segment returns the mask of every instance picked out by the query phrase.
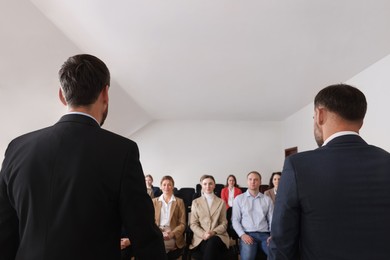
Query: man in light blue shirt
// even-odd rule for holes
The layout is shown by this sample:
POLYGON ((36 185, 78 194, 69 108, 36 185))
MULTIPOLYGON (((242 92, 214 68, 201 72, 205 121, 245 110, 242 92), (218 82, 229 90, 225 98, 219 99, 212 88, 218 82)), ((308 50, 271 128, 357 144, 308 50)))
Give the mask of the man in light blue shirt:
POLYGON ((247 180, 248 188, 246 192, 238 196, 234 199, 232 221, 233 227, 240 239, 240 258, 243 260, 248 260, 255 259, 257 254, 258 250, 263 250, 266 255, 268 255, 267 239, 269 238, 273 211, 273 204, 271 199, 260 192, 259 188, 261 184, 261 176, 259 172, 253 171, 247 175, 247 180))

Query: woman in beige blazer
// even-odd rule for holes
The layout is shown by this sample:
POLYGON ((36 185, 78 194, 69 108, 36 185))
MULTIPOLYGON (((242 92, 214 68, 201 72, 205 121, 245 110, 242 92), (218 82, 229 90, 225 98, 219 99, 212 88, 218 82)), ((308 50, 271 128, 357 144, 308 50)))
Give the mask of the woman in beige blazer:
POLYGON ((277 192, 278 184, 281 177, 281 172, 275 172, 273 173, 272 173, 269 184, 270 189, 267 190, 263 193, 266 195, 270 197, 274 204, 277 192))
POLYGON ((202 188, 202 196, 192 201, 192 205, 190 221, 190 227, 194 234, 190 248, 191 249, 197 248, 202 252, 203 260, 213 259, 221 259, 229 246, 229 237, 227 231, 226 207, 224 201, 216 196, 214 195, 215 179, 210 175, 205 175, 201 177, 200 181, 202 188))
POLYGON ((184 248, 185 244, 184 236, 184 232, 186 227, 186 213, 184 203, 182 199, 178 198, 173 195, 174 183, 174 179, 170 176, 164 176, 161 181, 161 189, 163 193, 161 196, 153 199, 153 203, 155 210, 155 222, 162 232, 163 236, 168 259, 176 259, 180 255, 184 248))

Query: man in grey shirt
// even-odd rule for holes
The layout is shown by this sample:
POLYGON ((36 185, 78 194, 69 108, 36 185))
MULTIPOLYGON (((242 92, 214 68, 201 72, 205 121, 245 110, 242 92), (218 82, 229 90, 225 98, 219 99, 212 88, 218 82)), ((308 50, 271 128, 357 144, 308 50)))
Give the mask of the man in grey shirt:
POLYGON ((232 221, 233 227, 240 239, 240 256, 242 260, 246 260, 255 259, 257 254, 258 250, 262 250, 268 255, 267 241, 269 237, 273 211, 273 204, 271 199, 260 192, 259 188, 261 184, 261 176, 259 172, 253 171, 247 175, 247 182, 248 188, 246 192, 236 197, 233 203, 233 212, 232 221))

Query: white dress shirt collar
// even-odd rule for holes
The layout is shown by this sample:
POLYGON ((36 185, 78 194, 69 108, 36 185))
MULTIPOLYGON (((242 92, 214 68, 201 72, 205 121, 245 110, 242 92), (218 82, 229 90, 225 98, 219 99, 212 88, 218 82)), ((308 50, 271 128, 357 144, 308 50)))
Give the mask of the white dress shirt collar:
POLYGON ((339 137, 345 135, 359 135, 358 133, 351 131, 339 131, 341 132, 337 132, 328 137, 324 142, 322 146, 324 146, 332 140, 337 137, 339 137))
POLYGON ((100 127, 100 123, 92 116, 86 113, 75 111, 71 111, 73 112, 69 112, 65 114, 75 114, 87 116, 91 118, 97 122, 100 127))

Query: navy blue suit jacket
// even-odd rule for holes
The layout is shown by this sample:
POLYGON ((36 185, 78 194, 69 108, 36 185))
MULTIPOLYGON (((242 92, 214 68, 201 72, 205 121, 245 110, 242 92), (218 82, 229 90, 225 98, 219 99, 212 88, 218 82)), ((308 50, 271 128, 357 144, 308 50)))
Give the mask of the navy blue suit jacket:
POLYGON ((271 232, 270 259, 295 259, 310 260, 365 259, 386 260, 390 259, 390 247, 388 242, 390 234, 390 154, 382 149, 367 144, 359 135, 344 135, 331 140, 328 144, 315 150, 296 154, 286 158, 276 198, 271 232))
POLYGON ((93 259, 97 260, 120 259, 120 241, 122 224, 128 232, 133 246, 140 259, 165 259, 165 251, 162 236, 154 222, 154 209, 150 198, 147 193, 137 145, 133 141, 100 128, 96 121, 84 115, 70 114, 64 116, 53 126, 24 135, 13 140, 7 148, 0 175, 0 259, 5 260, 17 259, 24 260, 46 260, 93 259))

